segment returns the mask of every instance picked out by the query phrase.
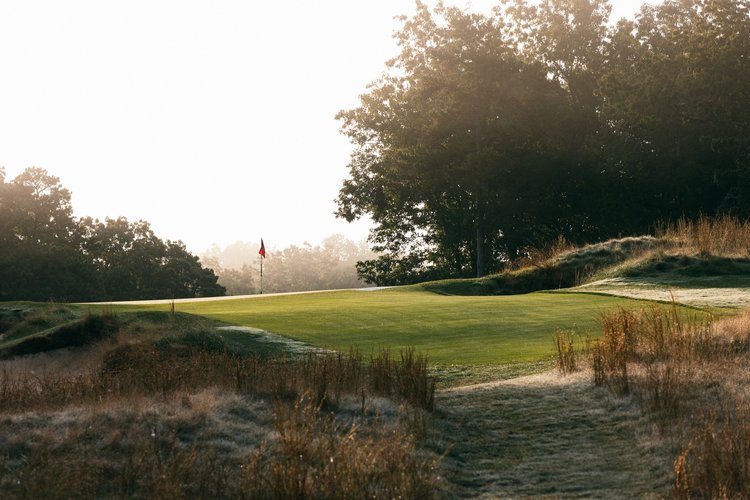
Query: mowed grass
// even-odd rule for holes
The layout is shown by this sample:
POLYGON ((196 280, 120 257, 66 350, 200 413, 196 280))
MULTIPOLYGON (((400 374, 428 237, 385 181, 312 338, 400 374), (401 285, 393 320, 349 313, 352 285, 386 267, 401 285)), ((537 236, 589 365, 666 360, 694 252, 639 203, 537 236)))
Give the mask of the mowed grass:
MULTIPOLYGON (((427 355, 432 364, 493 365, 532 362, 550 358, 553 353, 552 337, 556 329, 575 329, 577 333, 597 335, 597 320, 603 312, 619 307, 638 307, 645 302, 624 298, 586 294, 536 293, 512 296, 446 296, 425 291, 417 287, 372 291, 345 291, 213 301, 177 303, 176 310, 231 324, 254 327, 282 335, 320 347, 344 351, 353 346, 366 353, 385 348, 396 350, 410 346, 427 355)), ((115 306, 115 310, 129 309, 169 309, 169 305, 115 306)))

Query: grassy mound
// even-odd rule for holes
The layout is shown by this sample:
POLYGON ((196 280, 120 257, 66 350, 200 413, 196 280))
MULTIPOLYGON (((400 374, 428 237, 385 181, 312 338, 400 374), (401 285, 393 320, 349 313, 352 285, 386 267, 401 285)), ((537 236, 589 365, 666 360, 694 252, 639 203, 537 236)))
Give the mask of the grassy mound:
POLYGON ((731 276, 750 275, 750 258, 711 256, 681 255, 652 255, 645 259, 621 270, 620 275, 624 277, 633 278, 645 277, 649 278, 660 277, 667 279, 671 277, 691 277, 698 278, 718 276, 731 276))
POLYGON ((750 224, 730 217, 710 218, 702 217, 695 221, 681 220, 671 225, 664 225, 657 230, 657 235, 615 239, 578 248, 535 252, 516 268, 480 279, 438 281, 417 285, 428 291, 446 295, 510 295, 575 287, 603 279, 622 278, 648 279, 651 283, 703 287, 705 278, 746 287, 750 281, 750 224))
POLYGON ((82 313, 74 307, 59 304, 26 302, 9 302, 0 307, 0 344, 29 336, 72 321, 81 317, 82 313))
POLYGON ((119 328, 119 322, 115 316, 107 315, 90 315, 83 319, 50 329, 41 334, 29 336, 7 346, 0 350, 0 357, 8 357, 45 352, 62 348, 83 346, 108 337, 117 332, 119 328))
POLYGON ((471 279, 437 281, 417 285, 428 291, 446 295, 512 295, 530 293, 536 291, 569 288, 583 283, 605 270, 629 260, 640 257, 647 253, 671 246, 669 241, 649 236, 615 239, 564 251, 540 261, 533 262, 519 269, 515 269, 483 278, 471 279))
MULTIPOLYGON (((132 340, 143 336, 153 339, 160 338, 162 343, 177 342, 206 342, 203 336, 195 334, 212 330, 212 326, 203 319, 186 314, 172 314, 161 311, 135 311, 117 315, 105 308, 96 312, 85 312, 81 307, 32 303, 15 303, 0 308, 0 317, 6 318, 6 329, 0 340, 0 358, 4 358, 46 352, 58 349, 87 346, 122 332, 132 340)), ((223 342, 218 336, 214 335, 218 341, 223 342)))

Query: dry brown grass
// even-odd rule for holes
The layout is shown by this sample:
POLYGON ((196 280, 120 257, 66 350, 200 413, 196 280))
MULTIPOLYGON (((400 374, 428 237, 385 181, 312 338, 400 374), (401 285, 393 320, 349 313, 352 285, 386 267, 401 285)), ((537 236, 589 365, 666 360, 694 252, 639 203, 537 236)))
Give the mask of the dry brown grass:
POLYGON ((554 241, 547 245, 539 248, 535 247, 530 247, 526 248, 522 251, 520 256, 511 262, 508 267, 509 270, 516 270, 528 267, 545 267, 549 266, 552 260, 559 255, 574 249, 575 247, 572 243, 568 242, 563 235, 559 235, 554 241))
POLYGON ((314 394, 318 402, 337 402, 343 394, 359 394, 387 396, 427 410, 432 409, 435 387, 434 381, 428 376, 426 358, 410 349, 401 351, 399 359, 393 359, 389 351, 382 351, 366 360, 356 350, 349 353, 310 354, 304 357, 243 358, 224 352, 206 352, 201 350, 161 348, 151 342, 121 346, 103 356, 101 368, 76 374, 48 371, 40 373, 3 370, 0 374, 0 413, 63 408, 70 405, 95 404, 105 400, 141 395, 164 395, 183 390, 194 390, 209 387, 219 387, 247 394, 260 394, 275 397, 286 397, 308 392, 314 394))
POLYGON ((576 352, 574 339, 576 333, 572 331, 563 331, 558 329, 553 336, 553 342, 555 349, 557 367, 561 374, 573 373, 576 369, 576 352))
POLYGON ((0 490, 5 498, 319 498, 406 498, 434 496, 436 459, 418 453, 414 437, 397 419, 371 414, 368 420, 347 419, 324 410, 308 394, 289 401, 267 401, 215 392, 209 396, 211 411, 204 413, 187 408, 179 397, 164 401, 143 399, 137 408, 111 407, 105 411, 77 410, 19 416, 3 423, 15 431, 14 435, 2 434, 3 453, 0 457, 0 490))
POLYGON ((746 403, 729 405, 725 405, 702 416, 693 437, 683 448, 675 461, 674 469, 675 479, 675 493, 677 498, 750 498, 750 412, 746 403))
POLYGON ((595 384, 608 386, 617 394, 631 392, 667 447, 676 447, 679 451, 674 463, 674 494, 681 498, 747 498, 750 494, 750 397, 747 390, 750 337, 750 312, 719 321, 681 316, 674 306, 638 310, 622 310, 602 318, 603 335, 594 348, 592 359, 595 384))
POLYGON ((702 216, 695 220, 681 219, 674 223, 664 223, 657 226, 657 236, 664 239, 675 243, 682 253, 692 254, 696 253, 703 256, 714 255, 712 256, 747 257, 750 253, 750 222, 741 220, 730 216, 722 216, 714 217, 702 216))
POLYGON ((251 498, 328 497, 332 498, 433 497, 437 488, 436 457, 419 449, 418 436, 424 432, 425 412, 433 406, 434 384, 427 375, 426 358, 408 349, 395 358, 386 350, 368 359, 358 353, 266 358, 244 358, 182 344, 149 341, 133 344, 113 344, 114 349, 101 353, 99 365, 89 369, 32 371, 19 362, 7 363, 0 376, 0 492, 2 498, 165 498, 251 498))

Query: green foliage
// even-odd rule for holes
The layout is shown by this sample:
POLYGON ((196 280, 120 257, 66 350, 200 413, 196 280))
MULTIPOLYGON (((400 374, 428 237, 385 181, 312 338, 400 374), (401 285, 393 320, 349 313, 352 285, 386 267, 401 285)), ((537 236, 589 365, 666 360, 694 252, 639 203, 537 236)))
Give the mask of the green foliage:
POLYGON ((73 300, 95 295, 92 277, 93 269, 91 265, 78 249, 79 239, 70 201, 70 192, 61 185, 59 179, 36 167, 26 170, 10 183, 0 178, 0 300, 73 300))
POLYGON ((370 238, 385 257, 359 265, 361 276, 374 283, 412 283, 430 274, 435 278, 479 276, 502 269, 503 264, 526 255, 528 248, 547 244, 561 234, 574 243, 647 232, 657 220, 695 219, 701 214, 730 213, 745 217, 750 214, 750 102, 745 83, 750 80, 750 3, 746 0, 670 0, 655 6, 644 6, 637 20, 607 25, 610 8, 607 0, 515 1, 504 2, 492 15, 471 14, 442 6, 432 11, 422 4, 396 35, 402 49, 381 78, 370 85, 358 108, 339 113, 342 129, 356 147, 349 164, 350 176, 340 189, 338 215, 350 221, 367 213, 377 223, 370 238))
POLYGON ((693 218, 701 213, 730 212, 743 217, 748 216, 748 169, 750 165, 750 101, 745 84, 750 78, 750 65, 746 62, 750 48, 750 4, 745 0, 671 0, 655 6, 644 5, 636 22, 623 21, 613 30, 606 48, 606 65, 601 81, 602 92, 607 96, 602 111, 614 128, 616 141, 612 145, 612 153, 620 158, 619 165, 638 181, 637 190, 632 192, 635 219, 654 216, 675 219, 683 215, 693 218))
POLYGON ((356 146, 350 164, 350 179, 345 180, 338 199, 338 215, 350 221, 366 213, 377 223, 372 235, 377 250, 387 251, 396 260, 405 254, 421 255, 421 260, 457 276, 473 273, 481 276, 497 266, 502 255, 515 255, 521 243, 540 227, 528 223, 540 214, 539 206, 561 208, 559 190, 568 182, 562 170, 554 167, 568 109, 562 90, 547 79, 544 67, 524 63, 514 52, 511 41, 503 35, 501 19, 467 14, 454 8, 438 7, 433 13, 421 3, 415 17, 404 21, 403 29, 396 35, 402 51, 389 65, 391 70, 369 87, 369 92, 361 97, 361 107, 339 113, 343 131, 356 146), (535 181, 544 178, 555 181, 556 192, 535 181))
POLYGON ((387 286, 413 284, 436 279, 443 276, 453 274, 451 270, 437 265, 425 265, 425 259, 422 255, 413 253, 402 257, 395 257, 391 255, 382 255, 375 259, 366 260, 357 262, 356 267, 358 275, 367 283, 379 286, 387 286))
POLYGON ((223 295, 224 289, 216 283, 217 278, 210 269, 203 268, 196 257, 189 253, 182 242, 164 241, 155 236, 146 221, 131 223, 122 217, 101 222, 90 218, 73 219, 70 192, 61 185, 59 179, 38 168, 28 168, 11 182, 5 182, 4 176, 0 178, 0 300, 56 300, 61 301, 114 300, 223 295))

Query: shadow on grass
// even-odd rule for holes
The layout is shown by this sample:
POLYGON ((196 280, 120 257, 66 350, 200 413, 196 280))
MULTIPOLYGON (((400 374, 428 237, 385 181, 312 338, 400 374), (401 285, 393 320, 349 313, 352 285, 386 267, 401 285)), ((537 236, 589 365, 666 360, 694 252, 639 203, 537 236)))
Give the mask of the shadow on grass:
POLYGON ((645 446, 639 445, 639 412, 629 400, 620 400, 615 407, 604 391, 592 389, 589 379, 579 373, 558 381, 556 373, 549 379, 539 376, 526 378, 537 382, 529 383, 521 379, 478 390, 456 390, 439 394, 436 404, 441 410, 437 416, 432 445, 446 455, 443 472, 458 496, 524 497, 546 495, 567 497, 612 498, 651 496, 664 496, 671 485, 670 469, 661 465, 671 463, 657 456, 645 446))

